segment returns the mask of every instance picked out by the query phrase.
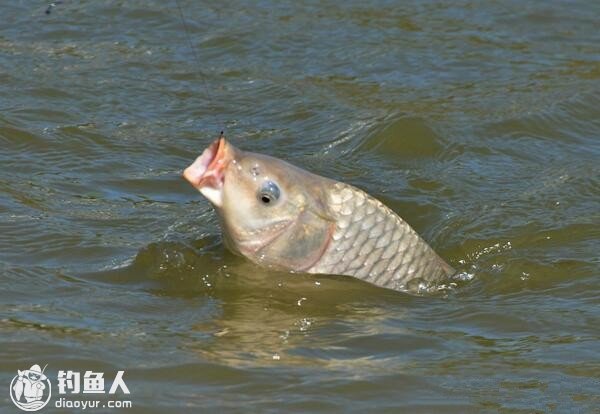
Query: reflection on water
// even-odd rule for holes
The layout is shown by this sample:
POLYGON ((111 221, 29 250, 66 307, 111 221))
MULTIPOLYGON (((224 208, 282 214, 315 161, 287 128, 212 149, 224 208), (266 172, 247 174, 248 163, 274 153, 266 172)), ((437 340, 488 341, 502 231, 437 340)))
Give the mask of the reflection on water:
MULTIPOLYGON (((134 412, 185 410, 340 412, 593 412, 598 406, 598 290, 600 227, 600 173, 597 6, 594 2, 412 3, 358 2, 319 4, 268 2, 248 6, 235 1, 181 3, 198 59, 194 59, 174 2, 136 1, 103 3, 65 2, 46 15, 46 5, 12 2, 1 7, 6 24, 0 26, 0 306, 0 382, 8 385, 18 369, 42 362, 52 379, 59 369, 114 371, 125 368, 134 412), (421 298, 380 289, 351 278, 280 273, 259 268, 223 249, 216 218, 207 202, 181 179, 180 173, 222 129, 236 146, 286 159, 316 173, 356 185, 385 202, 414 228, 463 275, 441 290, 421 298)), ((1 407, 13 407, 5 395, 1 407)))

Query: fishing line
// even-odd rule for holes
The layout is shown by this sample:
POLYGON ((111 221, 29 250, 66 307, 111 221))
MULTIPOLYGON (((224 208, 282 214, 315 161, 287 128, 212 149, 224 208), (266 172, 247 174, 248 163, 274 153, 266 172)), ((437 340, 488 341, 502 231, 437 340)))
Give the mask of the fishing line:
MULTIPOLYGON (((200 61, 196 49, 193 44, 191 38, 187 24, 179 0, 175 0, 175 3, 178 9, 179 15, 181 19, 186 39, 191 50, 196 63, 200 68, 200 61)), ((212 104, 213 100, 209 90, 207 79, 206 75, 198 68, 197 70, 201 77, 205 90, 206 96, 212 104)))
MULTIPOLYGON (((198 67, 197 70, 201 78, 203 84, 205 95, 210 104, 214 103, 209 87, 206 74, 200 69, 200 60, 196 49, 192 41, 189 28, 187 23, 179 0, 174 0, 182 23, 186 40, 191 51, 195 62, 198 67)), ((51 14, 54 7, 63 3, 63 0, 56 0, 56 1, 49 3, 45 12, 47 15, 51 14)), ((221 131, 221 136, 223 135, 223 131, 221 131)))

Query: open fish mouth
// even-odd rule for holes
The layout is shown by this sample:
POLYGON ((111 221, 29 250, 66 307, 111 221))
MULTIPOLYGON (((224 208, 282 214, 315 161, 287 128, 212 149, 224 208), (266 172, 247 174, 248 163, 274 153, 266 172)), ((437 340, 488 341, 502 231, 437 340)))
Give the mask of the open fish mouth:
POLYGON ((220 137, 204 150, 202 154, 188 167, 183 171, 183 177, 198 190, 214 205, 218 207, 222 206, 222 189, 225 177, 225 169, 231 158, 228 149, 229 146, 224 137, 220 137))
POLYGON ((203 151, 203 152, 191 165, 184 170, 183 174, 184 178, 190 182, 195 188, 199 189, 204 186, 211 186, 217 188, 222 186, 224 177, 223 170, 225 165, 224 156, 225 138, 219 138, 203 151))

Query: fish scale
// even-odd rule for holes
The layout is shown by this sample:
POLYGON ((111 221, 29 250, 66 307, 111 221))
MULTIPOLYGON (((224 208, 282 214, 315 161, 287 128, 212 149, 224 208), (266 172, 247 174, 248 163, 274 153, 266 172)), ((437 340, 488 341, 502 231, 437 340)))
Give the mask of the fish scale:
POLYGON ((333 185, 329 194, 329 209, 336 219, 335 229, 330 242, 323 255, 315 265, 308 270, 311 273, 343 274, 356 277, 382 287, 412 292, 418 291, 425 286, 430 286, 453 274, 454 270, 403 220, 381 202, 353 186, 338 182, 333 185))

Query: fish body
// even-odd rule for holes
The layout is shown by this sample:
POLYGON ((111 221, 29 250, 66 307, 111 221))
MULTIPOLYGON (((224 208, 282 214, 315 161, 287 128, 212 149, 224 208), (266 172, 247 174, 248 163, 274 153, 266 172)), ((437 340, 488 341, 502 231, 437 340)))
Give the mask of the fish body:
POLYGON ((415 291, 436 283, 453 274, 454 270, 402 219, 384 204, 357 188, 337 181, 329 191, 329 207, 332 214, 336 217, 335 228, 329 245, 322 258, 307 272, 346 275, 350 275, 379 286, 402 291, 415 291))
POLYGON ((245 257, 258 264, 283 270, 319 274, 349 275, 385 288, 414 293, 436 285, 455 272, 406 222, 382 203, 356 187, 313 174, 276 158, 239 150, 221 137, 208 148, 184 172, 184 177, 212 203, 218 213, 225 243, 230 250, 245 257))

